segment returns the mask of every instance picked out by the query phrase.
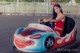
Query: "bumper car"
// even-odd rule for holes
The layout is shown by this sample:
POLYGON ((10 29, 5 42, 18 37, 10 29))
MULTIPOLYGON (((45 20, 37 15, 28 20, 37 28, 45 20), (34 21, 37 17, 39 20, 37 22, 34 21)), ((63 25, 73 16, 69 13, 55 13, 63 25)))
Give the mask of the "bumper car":
POLYGON ((25 28, 23 27, 18 28, 14 34, 14 42, 13 40, 15 48, 21 51, 26 52, 43 52, 53 48, 55 49, 68 44, 75 41, 73 40, 76 40, 76 25, 74 20, 70 18, 66 18, 64 30, 63 32, 64 36, 61 37, 55 32, 56 31, 51 28, 45 25, 37 23, 31 23, 26 27, 25 28))

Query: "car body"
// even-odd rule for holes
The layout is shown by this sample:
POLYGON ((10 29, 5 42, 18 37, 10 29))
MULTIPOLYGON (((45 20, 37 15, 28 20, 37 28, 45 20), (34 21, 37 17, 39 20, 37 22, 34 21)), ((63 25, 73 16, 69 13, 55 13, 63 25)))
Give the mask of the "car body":
MULTIPOLYGON (((54 32, 56 31, 51 28, 45 25, 37 23, 30 23, 26 28, 22 27, 18 28, 15 33, 14 36, 14 46, 19 50, 25 52, 40 52, 47 51, 49 49, 53 48, 57 48, 68 44, 74 41, 76 37, 76 27, 75 22, 73 23, 75 24, 70 25, 73 27, 70 27, 72 28, 71 31, 70 31, 67 33, 65 33, 67 31, 63 32, 66 34, 64 35, 66 36, 60 37, 58 33, 54 32), (72 26, 72 25, 75 25, 73 26, 72 26)), ((68 24, 68 22, 65 23, 68 24)), ((68 29, 66 28, 65 28, 66 30, 68 29)))

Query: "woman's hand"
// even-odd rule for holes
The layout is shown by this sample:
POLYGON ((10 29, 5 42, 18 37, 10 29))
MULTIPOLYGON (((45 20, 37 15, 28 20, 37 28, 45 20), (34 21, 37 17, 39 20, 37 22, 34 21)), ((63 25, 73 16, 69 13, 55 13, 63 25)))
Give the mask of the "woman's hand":
POLYGON ((42 22, 39 18, 38 21, 39 23, 42 22))
POLYGON ((39 23, 44 22, 48 22, 52 20, 52 18, 48 18, 46 19, 42 19, 38 20, 39 23))
POLYGON ((46 19, 43 19, 43 22, 48 22, 50 20, 46 19))
POLYGON ((48 22, 50 20, 46 19, 42 19, 37 21, 40 23, 43 22, 48 22))
POLYGON ((51 18, 46 18, 48 19, 43 19, 43 22, 48 22, 53 19, 51 18))

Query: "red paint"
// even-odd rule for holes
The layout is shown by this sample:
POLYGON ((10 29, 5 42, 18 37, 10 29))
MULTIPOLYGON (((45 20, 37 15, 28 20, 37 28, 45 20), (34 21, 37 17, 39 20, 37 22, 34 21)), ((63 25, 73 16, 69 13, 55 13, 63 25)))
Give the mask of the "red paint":
POLYGON ((17 38, 15 38, 15 42, 16 46, 20 48, 24 48, 29 46, 33 46, 35 44, 34 41, 30 40, 21 39, 17 38))

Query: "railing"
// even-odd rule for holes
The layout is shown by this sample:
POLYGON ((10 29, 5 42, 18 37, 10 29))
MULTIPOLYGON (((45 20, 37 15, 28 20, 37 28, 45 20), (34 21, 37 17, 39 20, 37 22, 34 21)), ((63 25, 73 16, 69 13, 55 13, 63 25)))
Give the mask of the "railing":
MULTIPOLYGON (((1 13, 4 14, 16 14, 14 15, 19 14, 23 14, 27 15, 25 14, 36 13, 41 13, 48 14, 52 13, 52 7, 50 3, 48 4, 47 2, 41 3, 43 2, 22 2, 17 4, 16 2, 10 2, 6 3, 8 2, 4 2, 2 3, 1 1, 0 6, 0 15, 1 13)), ((62 3, 60 3, 64 12, 65 13, 76 14, 80 14, 80 4, 74 5, 70 5, 62 3)))

